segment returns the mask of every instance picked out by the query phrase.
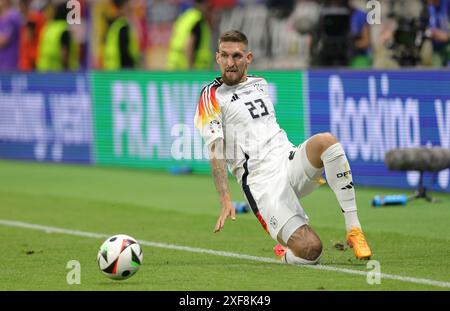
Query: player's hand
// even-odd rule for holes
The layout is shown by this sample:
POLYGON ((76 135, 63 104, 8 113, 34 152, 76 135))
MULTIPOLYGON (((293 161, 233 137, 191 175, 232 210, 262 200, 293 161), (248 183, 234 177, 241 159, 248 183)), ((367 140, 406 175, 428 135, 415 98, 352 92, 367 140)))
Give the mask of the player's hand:
POLYGON ((215 233, 219 232, 224 226, 225 222, 225 221, 229 216, 234 221, 236 218, 236 212, 234 207, 231 201, 227 200, 227 201, 222 202, 222 209, 219 217, 215 227, 214 232, 215 233))

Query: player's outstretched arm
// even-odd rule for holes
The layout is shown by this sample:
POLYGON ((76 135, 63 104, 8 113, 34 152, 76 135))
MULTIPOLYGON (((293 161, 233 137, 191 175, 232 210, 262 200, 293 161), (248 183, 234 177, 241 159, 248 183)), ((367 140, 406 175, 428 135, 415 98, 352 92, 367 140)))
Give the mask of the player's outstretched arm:
POLYGON ((236 220, 236 215, 234 207, 231 201, 231 197, 229 192, 227 171, 226 162, 224 154, 224 139, 217 139, 209 145, 209 153, 210 157, 211 173, 213 177, 215 184, 217 190, 220 198, 221 212, 214 229, 214 233, 218 232, 223 228, 225 221, 230 216, 232 220, 236 220))

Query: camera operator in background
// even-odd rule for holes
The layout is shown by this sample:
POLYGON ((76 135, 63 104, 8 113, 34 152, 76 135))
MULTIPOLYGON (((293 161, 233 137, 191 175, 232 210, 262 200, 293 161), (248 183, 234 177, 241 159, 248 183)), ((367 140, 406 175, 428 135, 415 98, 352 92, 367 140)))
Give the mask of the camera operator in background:
POLYGON ((381 30, 378 40, 380 46, 376 46, 376 55, 375 68, 393 68, 419 66, 426 66, 431 64, 431 58, 432 50, 431 41, 428 40, 425 34, 429 18, 425 3, 425 0, 405 0, 387 1, 385 3, 387 14, 383 19, 381 30))
POLYGON ((433 66, 437 67, 446 66, 450 66, 450 0, 427 0, 429 19, 428 28, 425 34, 432 40, 433 46, 433 66))
POLYGON ((366 68, 371 66, 370 51, 370 35, 369 26, 367 22, 367 16, 366 12, 356 8, 350 4, 348 0, 325 0, 320 14, 316 37, 313 47, 312 55, 317 55, 313 62, 315 66, 349 66, 355 68, 366 68))

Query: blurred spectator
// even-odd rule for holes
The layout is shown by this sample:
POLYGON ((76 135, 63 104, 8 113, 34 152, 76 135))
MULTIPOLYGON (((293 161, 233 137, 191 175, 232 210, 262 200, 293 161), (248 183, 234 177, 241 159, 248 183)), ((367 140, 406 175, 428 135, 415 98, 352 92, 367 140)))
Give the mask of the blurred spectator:
POLYGON ((213 8, 228 9, 234 7, 236 4, 237 0, 209 0, 209 2, 213 8))
POLYGON ((187 10, 177 18, 174 24, 172 35, 169 47, 169 51, 167 67, 170 70, 185 70, 189 69, 204 70, 211 69, 212 63, 211 40, 211 31, 206 16, 209 9, 209 5, 207 0, 194 0, 194 7, 187 10))
POLYGON ((295 3, 297 1, 291 0, 266 0, 266 4, 272 16, 279 18, 286 18, 294 11, 295 3))
POLYGON ((45 25, 39 42, 37 62, 37 70, 42 71, 52 71, 75 70, 79 69, 79 48, 70 32, 69 26, 66 20, 69 11, 66 7, 66 3, 62 3, 57 5, 53 18, 45 25))
POLYGON ((318 21, 320 13, 320 6, 318 1, 310 0, 299 0, 296 5, 295 9, 289 18, 289 22, 290 26, 298 32, 302 34, 311 34, 317 26, 318 21))
POLYGON ((314 50, 313 54, 317 54, 315 64, 322 66, 348 66, 360 68, 370 67, 371 61, 369 56, 370 50, 370 34, 365 12, 356 8, 351 5, 348 0, 325 0, 319 20, 316 38, 313 45, 314 50))
POLYGON ((30 4, 32 0, 20 0, 19 4, 19 8, 24 19, 24 22, 21 28, 20 37, 19 67, 23 71, 30 71, 35 69, 36 67, 39 39, 45 23, 45 16, 39 11, 30 9, 30 4))
POLYGON ((139 47, 138 37, 134 28, 130 22, 129 19, 132 12, 129 0, 111 0, 116 10, 116 17, 109 27, 106 35, 106 39, 104 51, 104 69, 109 70, 116 70, 126 68, 130 69, 135 68, 139 65, 140 52, 139 47))
POLYGON ((19 37, 22 20, 19 11, 12 7, 10 0, 0 0, 0 71, 10 70, 13 71, 18 69, 19 41, 19 37))
POLYGON ((351 33, 353 44, 353 53, 350 66, 356 68, 366 68, 371 66, 370 54, 370 34, 369 25, 367 21, 367 16, 366 12, 359 9, 349 4, 348 1, 344 1, 345 5, 349 7, 351 11, 351 33))
POLYGON ((433 40, 433 66, 446 66, 450 65, 450 18, 450 0, 427 0, 429 17, 429 27, 427 31, 428 36, 433 40))

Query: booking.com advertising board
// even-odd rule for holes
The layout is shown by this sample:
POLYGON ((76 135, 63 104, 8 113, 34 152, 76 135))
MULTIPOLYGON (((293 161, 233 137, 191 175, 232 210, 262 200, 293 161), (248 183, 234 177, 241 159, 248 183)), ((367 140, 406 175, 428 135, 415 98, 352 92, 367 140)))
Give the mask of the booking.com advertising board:
POLYGON ((57 162, 88 163, 91 161, 91 145, 92 141, 91 128, 91 99, 88 76, 87 74, 0 74, 0 158, 38 161, 57 162))
MULTIPOLYGON (((366 72, 356 71, 308 71, 310 126, 310 133, 313 134, 325 131, 329 131, 336 135, 343 144, 350 162, 354 179, 356 184, 392 187, 415 187, 419 181, 418 172, 393 172, 388 170, 384 163, 384 153, 393 148, 424 146, 433 146, 450 147, 450 71, 389 71, 385 72, 371 71, 366 72)), ((450 191, 449 169, 436 174, 426 174, 425 184, 433 186, 435 190, 450 191)))

